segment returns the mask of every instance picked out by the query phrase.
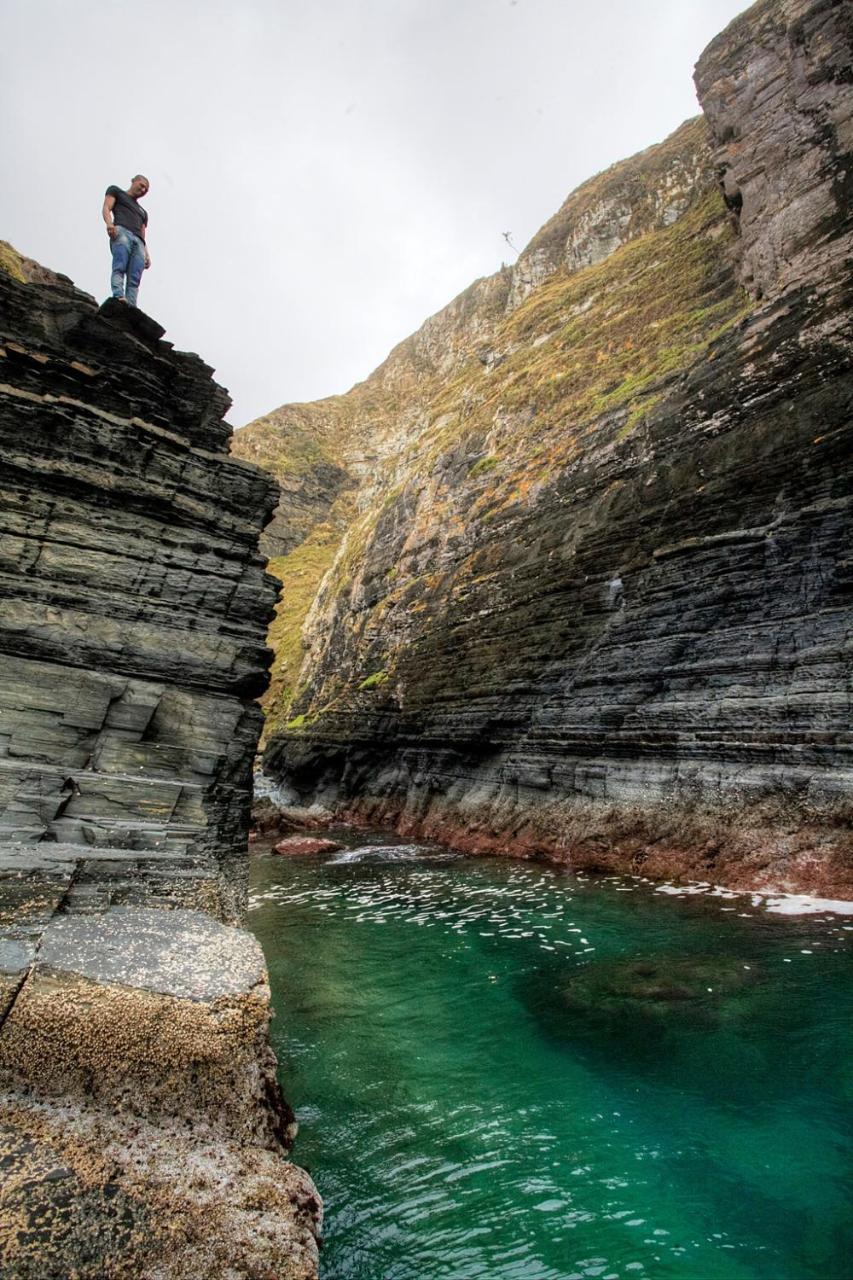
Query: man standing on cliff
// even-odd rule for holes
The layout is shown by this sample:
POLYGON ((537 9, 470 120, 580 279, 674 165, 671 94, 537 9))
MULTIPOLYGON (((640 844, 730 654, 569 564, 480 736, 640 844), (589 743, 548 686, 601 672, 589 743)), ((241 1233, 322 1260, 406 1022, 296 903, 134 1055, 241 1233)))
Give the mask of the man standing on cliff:
POLYGON ((125 301, 132 306, 136 307, 139 286, 143 270, 152 264, 146 245, 147 213, 137 201, 149 191, 149 181, 144 175, 137 174, 126 191, 113 184, 107 188, 102 210, 102 214, 111 243, 112 261, 111 292, 113 297, 125 301))

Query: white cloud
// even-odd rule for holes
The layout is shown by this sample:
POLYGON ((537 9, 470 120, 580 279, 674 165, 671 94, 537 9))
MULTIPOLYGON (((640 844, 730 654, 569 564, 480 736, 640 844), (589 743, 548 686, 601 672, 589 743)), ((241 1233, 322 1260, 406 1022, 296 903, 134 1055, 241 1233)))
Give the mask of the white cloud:
POLYGON ((345 390, 379 363, 393 346, 476 277, 493 272, 509 254, 500 233, 511 229, 516 245, 524 244, 577 184, 614 161, 661 139, 697 109, 690 74, 703 46, 744 6, 740 0, 510 0, 244 0, 240 6, 211 0, 5 0, 0 72, 4 185, 0 198, 0 235, 101 298, 108 292, 109 256, 99 209, 105 187, 143 170, 149 177, 150 246, 154 265, 144 280, 139 302, 166 326, 175 344, 200 351, 235 397, 231 420, 239 424, 286 401, 311 399, 345 390))

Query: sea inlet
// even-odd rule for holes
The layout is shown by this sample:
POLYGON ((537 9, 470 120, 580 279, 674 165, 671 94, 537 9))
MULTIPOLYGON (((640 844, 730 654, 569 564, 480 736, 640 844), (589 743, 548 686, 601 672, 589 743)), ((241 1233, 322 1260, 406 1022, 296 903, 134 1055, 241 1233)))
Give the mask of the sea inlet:
POLYGON ((301 1123, 293 1158, 311 1171, 327 1206, 321 1273, 329 1280, 849 1280, 853 1245, 850 1217, 853 1057, 852 917, 833 905, 651 884, 638 877, 579 878, 552 866, 459 856, 378 833, 333 832, 346 847, 325 857, 255 857, 249 923, 266 952, 276 1012, 272 1032, 285 1092, 301 1123))

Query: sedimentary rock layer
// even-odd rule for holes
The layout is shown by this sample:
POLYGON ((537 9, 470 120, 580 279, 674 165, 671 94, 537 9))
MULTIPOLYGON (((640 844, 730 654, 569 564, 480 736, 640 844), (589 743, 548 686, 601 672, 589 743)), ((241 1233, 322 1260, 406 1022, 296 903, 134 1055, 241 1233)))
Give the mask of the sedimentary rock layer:
POLYGON ((17 840, 79 840, 86 844, 193 851, 221 864, 222 914, 239 912, 245 881, 244 837, 253 747, 261 718, 252 700, 266 685, 265 633, 275 590, 257 550, 258 531, 278 496, 266 476, 227 457, 226 396, 197 356, 174 353, 159 331, 118 302, 101 310, 70 287, 19 283, 0 273, 5 335, 0 362, 0 440, 3 448, 0 640, 0 835, 17 840))
MULTIPOLYGON (((853 779, 850 727, 851 481, 851 143, 853 139, 850 7, 830 0, 761 0, 710 45, 695 75, 706 117, 578 190, 508 271, 474 286, 351 393, 349 454, 368 437, 379 455, 356 496, 357 513, 309 614, 303 637, 308 651, 286 727, 267 746, 265 767, 294 799, 482 850, 549 855, 578 865, 704 876, 730 883, 852 891, 849 822, 853 779)), ((280 455, 291 421, 287 407, 266 418, 247 441, 260 460, 265 437, 280 455)), ((339 400, 316 405, 318 422, 346 415, 339 400)))
POLYGON ((102 306, 6 248, 0 258, 0 500, 0 1150, 6 1172, 0 1200, 0 1271, 11 1279, 60 1277, 315 1276, 319 1203, 308 1176, 283 1160, 295 1132, 268 1041, 269 993, 261 950, 238 924, 245 904, 251 768, 262 716, 253 700, 267 681, 266 629, 275 592, 256 544, 278 494, 268 476, 228 456, 227 396, 198 357, 174 352, 153 320, 117 302, 102 306))

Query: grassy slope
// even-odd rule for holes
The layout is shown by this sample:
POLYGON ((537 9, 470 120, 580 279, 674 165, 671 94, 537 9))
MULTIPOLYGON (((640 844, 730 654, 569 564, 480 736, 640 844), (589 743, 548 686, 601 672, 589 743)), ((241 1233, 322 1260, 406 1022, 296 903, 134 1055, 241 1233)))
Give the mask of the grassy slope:
POLYGON ((287 555, 271 559, 267 570, 282 581, 282 592, 269 633, 269 643, 276 655, 271 674, 271 684, 261 701, 265 714, 264 742, 273 733, 285 727, 304 655, 301 637, 302 627, 324 577, 331 566, 343 535, 343 525, 335 520, 316 525, 306 540, 287 555))
POLYGON ((28 282, 24 267, 24 258, 8 242, 0 241, 0 269, 17 281, 24 283, 28 282))

